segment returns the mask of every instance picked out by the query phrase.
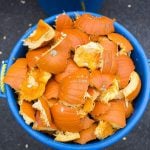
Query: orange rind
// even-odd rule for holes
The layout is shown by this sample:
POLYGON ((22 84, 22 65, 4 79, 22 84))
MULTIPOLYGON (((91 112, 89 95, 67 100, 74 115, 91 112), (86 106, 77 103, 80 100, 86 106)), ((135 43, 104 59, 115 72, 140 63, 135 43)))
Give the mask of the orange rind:
POLYGON ((92 70, 94 70, 100 67, 100 65, 101 61, 100 63, 101 54, 103 50, 102 46, 100 44, 92 42, 89 43, 81 46, 79 46, 75 51, 74 60, 76 64, 80 67, 86 67, 92 70))
POLYGON ((76 20, 74 24, 75 28, 77 28, 84 32, 88 34, 95 35, 106 35, 112 32, 114 32, 114 24, 113 26, 114 21, 113 20, 109 18, 104 16, 100 17, 96 17, 89 14, 84 14, 80 16, 76 19, 76 20))
POLYGON ((55 30, 49 25, 42 20, 40 20, 37 25, 36 31, 35 29, 31 35, 30 33, 30 36, 24 40, 24 44, 26 47, 27 45, 30 50, 36 49, 40 47, 45 46, 48 42, 54 38, 55 34, 55 30))
POLYGON ((37 102, 36 102, 32 105, 34 109, 38 109, 36 110, 40 111, 40 117, 43 121, 43 122, 46 126, 50 127, 52 121, 51 116, 50 109, 46 100, 44 99, 46 98, 40 97, 37 102))
POLYGON ((99 123, 95 130, 95 134, 97 138, 102 140, 103 139, 104 139, 109 136, 113 134, 114 132, 114 130, 111 124, 105 121, 99 121, 99 123))
POLYGON ((56 23, 56 30, 58 31, 62 31, 64 29, 69 29, 73 28, 73 23, 72 19, 66 14, 65 13, 58 15, 56 18, 55 25, 56 23))
POLYGON ((51 108, 52 118, 53 116, 54 122, 55 124, 58 129, 62 131, 75 132, 79 132, 81 129, 80 122, 80 118, 78 114, 77 113, 76 109, 74 108, 69 107, 62 104, 56 103, 58 104, 53 105, 51 108))
POLYGON ((42 114, 38 109, 36 112, 36 121, 34 123, 32 128, 35 130, 46 132, 52 132, 56 130, 57 129, 55 125, 51 122, 50 126, 47 125, 42 117, 41 113, 42 114))
POLYGON ((62 131, 58 131, 53 135, 55 136, 55 140, 58 141, 63 142, 67 142, 75 140, 80 138, 80 136, 79 132, 66 132, 68 131, 64 132, 62 131))
POLYGON ((92 124, 89 128, 81 131, 80 134, 80 138, 74 141, 75 143, 84 144, 85 144, 90 141, 96 139, 96 137, 95 133, 94 133, 96 128, 96 124, 92 124))
POLYGON ((74 50, 79 46, 80 46, 89 42, 89 38, 87 34, 82 32, 83 31, 81 31, 77 29, 65 29, 61 31, 66 34, 68 39, 70 40, 72 50, 74 50))
POLYGON ((85 100, 84 96, 88 89, 89 83, 89 71, 86 69, 80 69, 74 73, 70 75, 66 78, 60 83, 59 98, 62 101, 72 105, 79 105, 84 104, 85 100))
POLYGON ((75 72, 80 69, 74 62, 72 59, 69 59, 67 63, 67 65, 64 71, 65 72, 60 73, 56 75, 55 76, 55 80, 60 83, 61 81, 62 83, 63 79, 67 77, 71 74, 75 72))
POLYGON ((42 70, 38 69, 34 69, 29 71, 27 76, 26 78, 21 85, 21 87, 19 91, 19 99, 22 100, 32 101, 37 99, 42 96, 45 90, 46 85, 48 81, 51 77, 51 74, 42 70))
POLYGON ((128 40, 122 35, 118 33, 110 33, 109 35, 108 33, 108 38, 119 46, 120 46, 121 49, 120 52, 126 52, 127 53, 131 51, 132 49, 133 51, 133 46, 131 44, 129 40, 128 40))
POLYGON ((43 95, 46 99, 50 99, 54 98, 57 99, 58 98, 59 90, 59 85, 55 80, 51 79, 51 81, 50 79, 46 85, 45 90, 45 91, 43 95))
POLYGON ((4 78, 4 83, 8 84, 13 88, 16 90, 20 90, 21 86, 27 75, 27 60, 24 58, 21 58, 17 59, 15 63, 11 66, 6 74, 6 76, 4 78))
POLYGON ((20 111, 19 112, 23 117, 25 121, 29 126, 30 124, 35 122, 35 110, 32 106, 32 103, 28 102, 24 100, 20 103, 20 111))
POLYGON ((126 100, 131 101, 133 101, 138 95, 140 91, 141 87, 141 81, 139 76, 137 72, 133 71, 130 76, 130 80, 128 85, 123 89, 122 88, 122 92, 124 95, 126 100))
POLYGON ((133 62, 131 58, 125 55, 121 55, 116 58, 117 60, 117 66, 118 66, 117 70, 117 74, 119 81, 119 86, 121 89, 126 87, 128 85, 130 78, 130 74, 134 71, 135 67, 133 62))

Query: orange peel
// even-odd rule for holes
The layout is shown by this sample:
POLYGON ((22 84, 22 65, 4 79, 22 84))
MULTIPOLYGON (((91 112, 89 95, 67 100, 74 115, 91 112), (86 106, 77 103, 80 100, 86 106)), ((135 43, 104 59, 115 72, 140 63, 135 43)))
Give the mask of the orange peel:
POLYGON ((55 136, 55 140, 57 141, 66 142, 72 141, 80 138, 80 136, 79 132, 70 132, 66 131, 66 132, 61 131, 57 131, 54 135, 55 136))
POLYGON ((20 103, 20 111, 19 112, 23 117, 25 121, 28 125, 35 122, 35 110, 32 106, 32 103, 28 102, 24 100, 20 103))
POLYGON ((11 66, 6 74, 6 76, 4 78, 4 83, 8 84, 13 88, 16 90, 20 90, 21 86, 21 85, 26 78, 27 74, 27 60, 24 58, 21 58, 17 59, 15 63, 11 66))
POLYGON ((59 89, 59 85, 55 80, 51 79, 51 81, 50 79, 46 85, 45 90, 45 91, 43 95, 46 99, 50 99, 54 98, 57 99, 58 97, 59 89))
POLYGON ((131 51, 132 49, 133 51, 133 46, 131 44, 129 40, 128 40, 122 35, 118 33, 110 33, 109 35, 108 33, 108 38, 118 45, 119 45, 121 49, 120 52, 120 53, 125 52, 126 52, 126 53, 131 51))
POLYGON ((67 38, 69 39, 71 44, 72 50, 76 49, 77 47, 87 43, 89 42, 89 38, 87 34, 82 32, 83 31, 81 31, 77 29, 64 29, 62 32, 66 34, 67 34, 67 38))
POLYGON ((24 100, 30 101, 34 100, 42 96, 45 90, 46 84, 51 77, 51 74, 47 72, 43 71, 39 69, 34 69, 29 71, 27 76, 25 80, 23 82, 19 91, 19 99, 21 100, 26 99, 24 100))
POLYGON ((116 57, 117 61, 117 66, 118 66, 116 75, 117 75, 119 82, 119 86, 121 89, 126 87, 127 86, 130 79, 130 74, 134 71, 135 67, 133 62, 131 58, 125 55, 120 55, 116 57))
POLYGON ((123 89, 122 88, 122 92, 124 95, 126 100, 131 101, 133 101, 138 95, 140 91, 141 87, 141 81, 139 76, 137 72, 133 71, 130 76, 130 81, 128 85, 123 89))
POLYGON ((89 71, 87 69, 83 68, 82 68, 70 75, 66 78, 60 83, 59 98, 62 102, 65 102, 72 105, 79 105, 84 104, 85 100, 84 96, 88 89, 89 83, 89 71))
POLYGON ((27 45, 30 50, 39 48, 40 47, 45 46, 48 42, 54 38, 55 34, 55 32, 53 28, 42 20, 40 20, 37 25, 36 31, 35 29, 31 35, 30 33, 30 36, 24 40, 24 44, 26 47, 27 45))
POLYGON ((56 23, 56 30, 58 31, 62 31, 64 29, 69 29, 73 27, 73 23, 72 19, 66 14, 65 13, 58 15, 56 18, 55 25, 56 23))
POLYGON ((96 139, 96 137, 95 133, 94 133, 96 128, 96 124, 92 124, 89 128, 81 131, 80 134, 80 138, 74 141, 75 143, 84 144, 85 144, 90 141, 96 139))
POLYGON ((102 140, 103 139, 113 134, 114 132, 114 130, 111 124, 105 121, 99 121, 99 123, 95 130, 95 134, 97 138, 102 140))
POLYGON ((35 130, 47 132, 52 132, 56 130, 56 127, 52 122, 50 126, 47 126, 47 125, 42 117, 41 113, 38 109, 36 112, 36 120, 33 125, 32 128, 35 130))
POLYGON ((100 44, 92 42, 89 43, 81 46, 79 46, 75 51, 74 60, 76 64, 80 67, 87 67, 92 70, 94 70, 100 67, 100 62, 101 54, 103 50, 102 46, 100 44))
POLYGON ((50 127, 51 125, 52 120, 51 117, 50 109, 46 100, 44 99, 46 98, 40 97, 37 102, 36 102, 32 105, 33 107, 34 108, 38 110, 39 112, 40 110, 40 116, 46 126, 50 127))
POLYGON ((113 20, 109 18, 104 16, 100 17, 96 17, 89 14, 84 14, 80 16, 79 16, 76 20, 74 24, 75 28, 77 28, 84 32, 88 33, 86 34, 99 35, 106 35, 112 32, 114 32, 114 24, 113 26, 114 21, 113 20))

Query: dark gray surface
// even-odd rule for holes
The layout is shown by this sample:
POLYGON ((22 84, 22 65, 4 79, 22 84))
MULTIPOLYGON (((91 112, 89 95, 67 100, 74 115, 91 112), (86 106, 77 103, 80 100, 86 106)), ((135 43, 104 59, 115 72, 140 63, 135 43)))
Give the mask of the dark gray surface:
MULTIPOLYGON (((30 24, 34 24, 41 18, 45 18, 46 16, 42 11, 35 0, 26 0, 24 5, 18 0, 0 0, 0 49, 3 53, 0 56, 0 61, 8 58, 12 48, 21 35, 27 30, 30 24)), ((141 0, 143 1, 137 0, 106 0, 106 1, 102 10, 101 13, 110 17, 115 18, 134 34, 144 47, 146 53, 150 58, 150 0, 141 0)), ((32 150, 48 150, 49 148, 39 143, 30 137, 18 124, 12 116, 7 105, 6 99, 0 102, 0 150, 23 150, 27 149, 32 150)), ((140 149, 146 150, 150 150, 150 109, 147 109, 142 119, 133 131, 128 135, 126 140, 123 140, 112 146, 106 149, 109 150, 142 150, 140 149)))

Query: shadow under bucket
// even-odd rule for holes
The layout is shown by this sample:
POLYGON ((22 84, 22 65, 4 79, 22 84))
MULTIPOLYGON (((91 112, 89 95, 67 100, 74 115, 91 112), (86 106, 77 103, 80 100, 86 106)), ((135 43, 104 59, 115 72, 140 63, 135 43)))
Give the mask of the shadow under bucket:
POLYGON ((102 7, 104 0, 38 0, 39 4, 42 8, 44 11, 45 12, 49 15, 58 14, 63 12, 63 11, 67 12, 68 11, 79 11, 79 10, 92 12, 99 13, 102 7))

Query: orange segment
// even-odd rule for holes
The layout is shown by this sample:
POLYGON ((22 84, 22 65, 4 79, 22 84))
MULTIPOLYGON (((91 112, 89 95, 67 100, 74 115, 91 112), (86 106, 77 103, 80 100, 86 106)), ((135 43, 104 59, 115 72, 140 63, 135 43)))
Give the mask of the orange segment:
POLYGON ((141 87, 141 81, 139 76, 137 72, 133 71, 130 76, 130 81, 128 85, 123 89, 122 90, 122 91, 124 95, 126 100, 131 101, 133 101, 138 95, 140 91, 141 87))
POLYGON ((62 31, 64 29, 69 29, 73 27, 73 21, 72 20, 67 14, 63 13, 64 14, 59 14, 61 15, 57 16, 55 23, 57 32, 58 31, 62 31))
POLYGON ((84 33, 77 29, 64 29, 62 32, 66 34, 67 34, 69 41, 70 39, 72 49, 74 49, 81 45, 85 44, 89 42, 89 38, 87 34, 84 33))
POLYGON ((42 47, 44 48, 35 49, 37 50, 28 51, 26 55, 26 59, 29 67, 32 68, 36 67, 37 65, 38 60, 41 58, 43 53, 47 51, 50 47, 42 47))
POLYGON ((133 72, 135 68, 135 67, 131 58, 125 55, 121 55, 117 57, 117 65, 118 63, 117 75, 119 79, 120 83, 120 88, 125 88, 128 84, 130 77, 131 72, 133 72))
POLYGON ((110 33, 109 35, 108 33, 108 38, 114 42, 118 45, 120 46, 121 50, 121 51, 128 52, 132 50, 133 50, 133 48, 130 42, 122 35, 118 33, 110 33))
POLYGON ((87 69, 80 69, 74 73, 70 75, 62 81, 60 85, 59 98, 60 100, 69 104, 75 105, 82 104, 85 102, 84 96, 88 89, 89 83, 89 73, 87 69))
POLYGON ((124 102, 123 104, 122 100, 117 100, 110 102, 111 106, 109 110, 104 114, 99 116, 99 119, 102 120, 109 122, 114 128, 121 128, 125 127, 126 123, 125 115, 125 111, 124 102))
POLYGON ((51 73, 56 74, 60 73, 64 71, 67 65, 67 60, 70 55, 70 48, 71 48, 69 44, 69 42, 67 38, 65 38, 59 45, 48 51, 41 57, 37 63, 37 66, 42 69, 46 71, 51 73))
POLYGON ((41 46, 45 46, 50 40, 54 38, 55 34, 55 32, 53 28, 42 20, 40 20, 37 25, 37 27, 35 31, 31 34, 30 35, 27 39, 24 40, 24 45, 31 49, 35 49, 41 47, 41 46))
POLYGON ((72 59, 69 59, 67 63, 67 65, 64 71, 65 72, 63 72, 59 74, 55 75, 55 80, 60 83, 64 78, 77 71, 79 68, 74 62, 72 59))
POLYGON ((101 69, 102 73, 106 73, 115 74, 117 70, 116 53, 117 55, 118 49, 118 48, 116 44, 108 39, 109 38, 104 37, 106 38, 102 38, 99 42, 104 49, 102 55, 102 64, 101 68, 102 67, 101 69))
POLYGON ((51 112, 54 119, 54 122, 57 128, 62 131, 77 132, 79 132, 81 130, 80 123, 80 118, 78 114, 77 113, 76 109, 69 107, 66 106, 62 104, 56 103, 58 104, 53 105, 51 108, 51 112))
POLYGON ((59 89, 59 85, 55 80, 51 79, 52 80, 49 80, 46 86, 44 94, 44 97, 47 99, 55 98, 56 100, 58 97, 59 89))
POLYGON ((25 58, 20 58, 18 59, 17 59, 15 63, 10 67, 5 77, 4 78, 4 83, 8 84, 13 88, 16 90, 19 90, 21 87, 22 82, 25 80, 27 73, 27 62, 25 58))
POLYGON ((86 144, 86 143, 95 139, 96 139, 96 137, 95 133, 94 133, 96 128, 96 124, 92 124, 89 128, 81 131, 80 134, 80 138, 74 141, 75 142, 81 144, 86 144))
POLYGON ((20 104, 20 112, 19 112, 23 117, 25 121, 28 125, 35 122, 35 110, 32 106, 32 103, 30 103, 26 101, 23 100, 20 104))
POLYGON ((28 101, 31 101, 36 99, 42 96, 45 90, 45 88, 47 81, 51 78, 51 74, 46 72, 39 69, 33 69, 28 72, 28 75, 21 85, 21 89, 19 91, 19 99, 24 100, 24 99, 28 101))
POLYGON ((50 126, 52 122, 51 116, 50 109, 46 100, 42 97, 40 97, 37 102, 36 101, 33 105, 33 108, 38 109, 36 110, 40 111, 40 116, 43 121, 43 122, 46 126, 50 127, 50 126))
POLYGON ((98 125, 95 130, 95 134, 98 139, 103 139, 113 134, 114 133, 114 129, 113 129, 112 125, 107 122, 103 121, 100 121, 98 125))
POLYGON ((103 74, 99 71, 98 70, 94 70, 90 75, 90 85, 95 87, 99 90, 107 89, 112 83, 114 79, 114 75, 108 74, 103 74))
POLYGON ((82 14, 84 15, 79 16, 76 20, 74 24, 75 26, 75 28, 77 28, 84 32, 88 33, 86 34, 99 35, 106 35, 112 32, 114 32, 114 27, 113 22, 115 22, 111 19, 107 17, 96 17, 89 14, 82 14))
POLYGON ((100 67, 100 60, 101 54, 103 50, 102 46, 100 44, 92 42, 89 43, 84 45, 83 45, 77 48, 75 52, 74 59, 75 63, 80 67, 87 67, 92 70, 94 70, 100 67))

